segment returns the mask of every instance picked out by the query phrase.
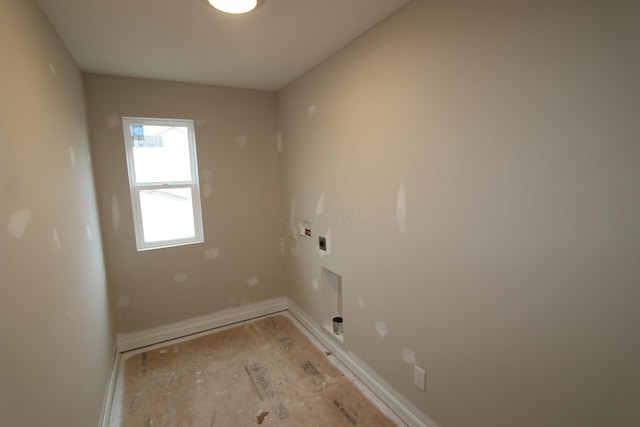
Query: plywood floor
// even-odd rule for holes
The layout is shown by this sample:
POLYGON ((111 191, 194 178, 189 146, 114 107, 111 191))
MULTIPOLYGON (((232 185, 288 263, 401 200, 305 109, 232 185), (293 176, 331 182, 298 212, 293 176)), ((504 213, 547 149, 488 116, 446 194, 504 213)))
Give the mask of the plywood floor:
POLYGON ((379 427, 405 425, 370 394, 366 397, 361 387, 341 369, 332 355, 328 355, 319 349, 287 315, 281 314, 257 320, 187 341, 124 356, 121 362, 109 427, 137 427, 184 426, 205 427, 220 426, 237 427, 258 425, 269 426, 374 426, 379 427))

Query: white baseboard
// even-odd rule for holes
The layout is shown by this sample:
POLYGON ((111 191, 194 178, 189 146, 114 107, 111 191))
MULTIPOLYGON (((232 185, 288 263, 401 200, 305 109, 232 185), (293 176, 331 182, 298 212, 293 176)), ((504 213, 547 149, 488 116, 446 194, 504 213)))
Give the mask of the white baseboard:
POLYGON ((102 422, 103 427, 108 427, 110 413, 120 358, 120 353, 148 346, 217 328, 287 310, 316 338, 338 358, 354 375, 385 403, 388 407, 410 427, 438 427, 438 425, 389 385, 360 359, 353 353, 345 350, 338 342, 322 330, 313 319, 309 316, 292 301, 284 297, 269 300, 245 306, 225 310, 209 315, 194 318, 172 324, 137 332, 117 335, 117 351, 109 386, 108 395, 102 422))
POLYGON ((114 395, 116 382, 120 361, 120 352, 116 343, 114 350, 114 355, 111 373, 107 387, 106 394, 105 402, 103 408, 103 412, 101 422, 101 427, 108 427, 110 420, 111 409, 114 395))
POLYGON ((347 351, 317 325, 315 321, 302 310, 292 301, 288 299, 287 304, 288 311, 315 337, 325 346, 363 383, 375 394, 400 418, 411 427, 438 427, 438 425, 405 398, 392 388, 378 375, 353 353, 347 351))
POLYGON ((282 297, 234 308, 227 309, 210 315, 202 316, 159 327, 137 332, 120 334, 117 335, 117 342, 119 353, 151 345, 220 327, 286 310, 287 306, 287 299, 282 297))

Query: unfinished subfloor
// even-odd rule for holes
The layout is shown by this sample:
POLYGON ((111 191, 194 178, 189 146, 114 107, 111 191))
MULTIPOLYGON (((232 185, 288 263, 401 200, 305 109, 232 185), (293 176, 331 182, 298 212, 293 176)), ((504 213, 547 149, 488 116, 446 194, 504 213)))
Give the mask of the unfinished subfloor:
POLYGON ((189 340, 128 353, 121 360, 109 425, 127 427, 193 426, 198 427, 226 426, 237 427, 258 425, 269 426, 405 426, 400 420, 349 374, 333 356, 324 354, 286 313, 259 319, 189 340))

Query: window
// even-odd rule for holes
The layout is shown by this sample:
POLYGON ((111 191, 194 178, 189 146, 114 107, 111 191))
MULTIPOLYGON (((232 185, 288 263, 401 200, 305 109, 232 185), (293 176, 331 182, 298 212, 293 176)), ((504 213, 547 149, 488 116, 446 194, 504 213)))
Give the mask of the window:
POLYGON ((203 231, 197 168, 194 126, 191 120, 136 118, 124 117, 123 123, 130 188, 133 210, 137 249, 144 250, 203 242, 203 231))

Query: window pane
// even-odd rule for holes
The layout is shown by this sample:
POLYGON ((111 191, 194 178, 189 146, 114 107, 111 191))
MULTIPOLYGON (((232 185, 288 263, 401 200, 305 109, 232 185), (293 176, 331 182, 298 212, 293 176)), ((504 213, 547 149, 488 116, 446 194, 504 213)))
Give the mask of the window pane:
POLYGON ((173 188, 169 189, 144 190, 139 192, 143 226, 144 242, 149 243, 170 240, 185 239, 195 237, 195 231, 191 188, 173 188))
POLYGON ((174 181, 191 181, 191 174, 188 132, 188 127, 178 127, 132 124, 130 128, 132 139, 135 175, 136 183, 144 183, 159 182, 164 183, 174 181))

